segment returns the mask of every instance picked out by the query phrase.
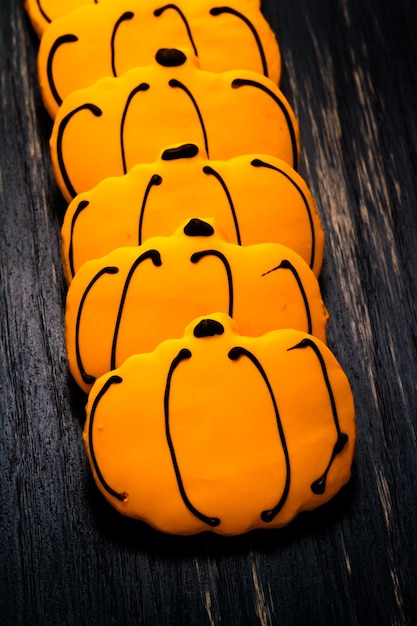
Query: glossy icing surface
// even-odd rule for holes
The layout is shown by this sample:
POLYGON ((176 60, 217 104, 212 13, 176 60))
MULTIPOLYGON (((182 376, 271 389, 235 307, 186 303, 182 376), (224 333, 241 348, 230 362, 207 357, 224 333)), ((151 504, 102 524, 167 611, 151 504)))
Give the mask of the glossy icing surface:
POLYGON ((101 377, 94 385, 88 400, 84 439, 93 473, 98 487, 110 503, 122 514, 141 519, 167 533, 188 534, 210 530, 227 535, 243 533, 251 529, 280 527, 290 522, 299 512, 316 508, 334 496, 349 479, 356 438, 353 397, 347 378, 331 351, 319 340, 297 330, 276 330, 259 337, 248 337, 238 334, 235 322, 222 313, 194 320, 181 338, 164 341, 152 353, 132 356, 120 368, 101 377))
POLYGON ((232 0, 220 5, 213 4, 213 0, 178 0, 174 3, 166 3, 155 0, 117 0, 117 2, 103 2, 87 6, 49 25, 46 29, 41 40, 38 59, 39 82, 44 103, 53 118, 62 100, 75 90, 87 87, 104 76, 120 76, 132 67, 149 65, 159 48, 186 47, 193 50, 202 69, 219 72, 235 69, 251 70, 265 75, 278 84, 281 70, 279 48, 274 34, 261 12, 257 2, 237 0, 232 0))
POLYGON ((87 262, 79 269, 68 290, 65 321, 67 353, 71 372, 80 387, 88 391, 95 379, 104 373, 118 366, 131 354, 151 351, 163 340, 181 336, 185 326, 195 317, 210 314, 214 311, 223 311, 235 319, 243 333, 256 336, 276 328, 298 328, 325 340, 328 314, 322 300, 317 279, 304 260, 292 250, 278 244, 270 243, 242 246, 227 242, 216 230, 213 219, 201 220, 196 218, 185 222, 171 237, 151 237, 138 247, 119 248, 102 258, 87 262))
POLYGON ((286 163, 269 155, 244 155, 225 161, 209 161, 202 150, 192 143, 165 149, 153 164, 137 164, 124 176, 107 178, 91 190, 78 195, 70 204, 66 212, 61 234, 64 269, 68 284, 79 267, 86 261, 106 255, 117 247, 139 245, 151 236, 172 234, 181 222, 191 216, 204 218, 208 215, 213 217, 229 242, 244 245, 267 242, 276 242, 291 248, 303 258, 318 277, 323 259, 324 235, 314 199, 304 180, 286 163))
POLYGON ((62 104, 55 120, 50 141, 52 162, 57 183, 68 201, 77 194, 90 189, 106 177, 124 175, 134 164, 154 162, 167 145, 187 143, 203 144, 209 159, 226 159, 243 154, 264 153, 280 158, 294 167, 298 165, 300 149, 298 123, 288 102, 273 82, 259 74, 243 70, 220 73, 206 72, 197 68, 195 57, 187 58, 183 52, 169 50, 166 55, 161 50, 151 66, 131 70, 121 77, 102 79, 89 88, 74 92, 62 104), (178 58, 179 54, 183 56, 180 66, 170 67, 164 65, 166 56, 178 58))

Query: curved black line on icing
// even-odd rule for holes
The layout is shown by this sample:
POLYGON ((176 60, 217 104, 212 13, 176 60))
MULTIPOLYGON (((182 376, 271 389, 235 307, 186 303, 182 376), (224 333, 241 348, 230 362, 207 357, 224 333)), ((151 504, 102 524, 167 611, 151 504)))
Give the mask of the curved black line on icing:
POLYGON ((238 359, 242 356, 246 356, 255 366, 262 377, 268 390, 273 406, 279 435, 282 448, 284 453, 286 470, 286 477, 283 492, 278 502, 272 509, 264 510, 261 514, 261 519, 265 522, 270 524, 283 507, 288 496, 290 486, 291 472, 290 461, 289 454, 284 431, 277 403, 270 383, 266 373, 258 359, 249 351, 241 347, 236 347, 229 350, 228 358, 234 361, 238 359))
POLYGON ((204 141, 205 148, 208 159, 209 157, 209 153, 207 133, 202 115, 198 105, 194 97, 188 88, 184 84, 179 81, 175 79, 171 79, 169 82, 169 87, 179 88, 183 90, 188 96, 192 102, 197 113, 202 130, 204 141))
POLYGON ((315 232, 313 220, 312 215, 309 204, 305 195, 301 188, 289 175, 279 168, 273 165, 259 159, 254 159, 251 163, 252 166, 257 167, 264 167, 275 171, 283 175, 295 187, 302 198, 306 209, 309 221, 311 232, 311 238, 312 244, 311 255, 309 265, 311 269, 314 267, 315 257, 315 248, 316 244, 315 239, 315 232))
POLYGON ((101 269, 93 278, 87 286, 84 292, 79 305, 77 314, 75 330, 75 348, 77 365, 84 383, 89 384, 93 384, 96 379, 95 377, 86 373, 82 362, 79 343, 79 338, 81 319, 85 302, 89 293, 95 284, 103 275, 108 274, 113 275, 118 273, 119 268, 113 266, 109 266, 101 269))
POLYGON ((60 122, 57 135, 57 157, 60 171, 67 190, 71 197, 75 197, 77 193, 71 182, 67 172, 63 156, 62 143, 64 133, 68 124, 77 113, 83 110, 88 110, 96 117, 100 117, 103 112, 99 107, 93 104, 87 103, 78 107, 66 115, 60 122))
POLYGON ((202 319, 197 325, 194 329, 193 333, 196 338, 200 338, 211 337, 218 335, 223 335, 225 330, 223 325, 219 322, 215 320, 209 319, 202 319))
POLYGON ((212 225, 205 221, 198 218, 191 218, 184 228, 183 231, 186 236, 193 237, 209 237, 213 236, 215 231, 212 225))
POLYGON ((261 83, 260 82, 248 79, 234 79, 231 85, 233 89, 240 88, 244 86, 249 86, 257 88, 264 92, 271 97, 281 110, 283 113, 289 130, 293 155, 293 163, 292 165, 294 169, 297 167, 299 158, 295 130, 290 115, 285 105, 275 93, 266 86, 261 83))
POLYGON ((89 205, 89 201, 84 200, 80 201, 75 212, 74 213, 71 221, 70 238, 69 252, 68 254, 71 277, 74 277, 75 273, 73 257, 73 239, 75 227, 76 222, 81 212, 89 205))
POLYGON ((312 335, 312 325, 311 314, 307 296, 302 282, 298 273, 296 269, 290 261, 284 259, 279 265, 261 275, 265 276, 277 270, 282 269, 289 269, 293 275, 297 283, 299 289, 302 296, 307 318, 307 332, 312 335))
POLYGON ((144 215, 147 202, 149 194, 152 188, 152 187, 161 185, 163 181, 162 177, 156 174, 151 177, 151 178, 146 188, 143 199, 141 207, 139 219, 138 234, 138 245, 142 245, 142 234, 144 215))
POLYGON ((51 19, 45 12, 41 4, 40 0, 36 0, 36 1, 39 11, 46 22, 51 23, 52 20, 51 19))
POLYGON ((162 48, 157 51, 155 58, 156 62, 163 67, 179 67, 185 64, 187 60, 185 53, 180 50, 173 48, 162 48))
POLYGON ((332 414, 337 434, 337 438, 333 448, 329 462, 321 477, 320 477, 311 484, 311 489, 314 493, 319 495, 325 493, 327 475, 335 458, 343 449, 348 440, 348 435, 342 432, 340 427, 335 400, 324 359, 319 348, 313 340, 309 338, 304 338, 301 342, 291 348, 288 349, 288 351, 310 347, 312 348, 319 362, 322 372, 326 388, 328 392, 331 405, 332 414))
POLYGON ((229 7, 218 7, 210 10, 210 15, 217 16, 226 13, 233 15, 237 17, 243 21, 249 28, 255 40, 261 59, 262 67, 262 71, 264 76, 268 77, 268 70, 267 63, 264 50, 262 44, 261 40, 257 31, 252 23, 246 16, 239 12, 229 7))
POLYGON ((166 10, 171 9, 177 11, 181 18, 185 26, 187 33, 189 39, 193 49, 195 56, 198 57, 198 52, 194 41, 192 35, 190 27, 186 18, 180 8, 173 4, 168 4, 155 10, 154 11, 154 15, 157 17, 161 16, 166 10))
POLYGON ((235 209, 231 195, 226 184, 224 180, 219 173, 210 166, 203 167, 203 172, 208 175, 213 175, 220 184, 227 198, 232 215, 236 233, 237 241, 238 245, 241 245, 241 238, 239 226, 235 209))
POLYGON ((226 270, 227 278, 228 282, 229 302, 228 315, 233 318, 233 304, 234 296, 233 281, 231 269, 230 265, 227 259, 220 251, 216 250, 205 250, 193 254, 190 259, 192 263, 197 263, 203 258, 209 256, 213 256, 219 258, 222 262, 226 270))
POLYGON ((161 159, 165 161, 168 161, 193 158, 199 154, 199 150, 197 145, 191 143, 185 144, 172 148, 166 149, 163 153, 161 159))
POLYGON ((110 371, 116 368, 116 352, 121 320, 126 299, 128 290, 134 273, 139 265, 146 260, 151 260, 154 266, 158 267, 162 265, 160 253, 156 250, 152 249, 145 252, 138 257, 130 268, 123 290, 116 321, 112 344, 111 354, 110 371))
POLYGON ((57 90, 54 79, 53 72, 52 68, 55 55, 58 49, 63 45, 69 43, 78 42, 78 37, 72 34, 65 34, 67 35, 60 36, 53 44, 49 52, 47 60, 47 78, 50 90, 53 98, 59 107, 62 103, 62 99, 57 90))
POLYGON ((190 501, 185 490, 177 459, 171 433, 170 424, 169 407, 169 403, 172 379, 174 372, 181 362, 191 358, 192 354, 189 349, 182 349, 173 360, 170 367, 167 378, 164 397, 164 407, 165 423, 166 437, 177 482, 182 499, 185 505, 192 514, 210 527, 215 527, 219 525, 221 520, 215 517, 209 517, 199 511, 190 501))
POLYGON ((151 86, 147 83, 141 83, 134 88, 130 93, 127 99, 122 116, 120 131, 120 140, 122 159, 123 169, 123 173, 126 174, 127 170, 125 153, 124 142, 124 129, 127 113, 132 100, 137 93, 142 92, 148 91, 151 86))
POLYGON ((116 77, 117 75, 115 63, 115 41, 116 35, 120 25, 125 21, 133 19, 134 13, 130 11, 126 11, 117 20, 112 33, 111 40, 111 63, 113 76, 116 77))
POLYGON ((98 405, 102 398, 107 392, 111 386, 122 383, 123 379, 119 375, 114 375, 107 379, 107 380, 97 395, 93 403, 90 414, 90 419, 88 431, 89 446, 91 459, 98 479, 106 491, 111 495, 120 501, 124 502, 129 495, 124 492, 118 492, 109 485, 104 478, 98 464, 94 449, 93 438, 93 431, 95 415, 98 405))

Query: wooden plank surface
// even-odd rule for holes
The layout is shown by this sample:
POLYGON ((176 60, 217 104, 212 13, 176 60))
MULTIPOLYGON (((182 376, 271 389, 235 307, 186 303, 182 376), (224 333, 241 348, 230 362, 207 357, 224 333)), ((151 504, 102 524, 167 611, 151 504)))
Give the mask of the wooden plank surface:
POLYGON ((329 344, 350 378, 356 401, 359 438, 352 480, 339 496, 319 511, 303 515, 288 528, 227 539, 209 535, 187 538, 168 537, 117 515, 103 501, 92 483, 81 439, 84 399, 68 375, 63 336, 64 287, 59 248, 59 231, 65 206, 52 177, 48 149, 50 122, 41 104, 36 78, 37 40, 18 0, 0 0, 0 344, 0 624, 69 625, 193 624, 260 625, 400 625, 417 624, 417 361, 416 357, 417 219, 417 4, 414 0, 274 0, 264 1, 264 11, 278 35, 284 62, 283 91, 293 105, 300 122, 303 150, 301 170, 315 195, 328 239, 321 281, 324 299, 330 312, 329 344))

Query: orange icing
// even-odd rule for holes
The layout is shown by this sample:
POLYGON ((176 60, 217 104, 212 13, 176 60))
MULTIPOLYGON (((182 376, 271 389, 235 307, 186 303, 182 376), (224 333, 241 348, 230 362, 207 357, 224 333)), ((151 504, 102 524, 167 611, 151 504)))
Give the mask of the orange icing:
POLYGON ((217 311, 228 313, 235 319, 243 333, 256 336, 276 328, 295 328, 307 331, 325 341, 328 314, 322 300, 317 280, 305 261, 290 249, 278 244, 270 243, 242 246, 226 242, 221 235, 216 233, 213 220, 192 219, 186 222, 170 237, 151 237, 138 247, 119 248, 102 258, 86 262, 76 274, 68 290, 65 322, 67 351, 70 369, 78 385, 87 392, 96 378, 121 364, 129 355, 152 351, 162 340, 180 337, 186 324, 195 317, 217 311))
POLYGON ((319 340, 297 330, 276 330, 259 337, 245 337, 237 333, 235 321, 219 313, 190 322, 182 338, 164 341, 151 353, 132 356, 119 368, 104 375, 94 385, 88 399, 84 439, 92 471, 98 487, 109 502, 122 514, 143 520, 162 531, 178 534, 190 534, 209 530, 226 535, 239 534, 255 528, 275 528, 288 524, 300 511, 311 510, 330 500, 349 479, 356 438, 353 399, 348 380, 332 352, 319 340))
POLYGON ((69 284, 65 319, 65 336, 70 370, 79 386, 89 394, 83 436, 94 479, 106 499, 122 514, 145 521, 161 531, 185 535, 208 531, 234 536, 257 528, 276 528, 288 524, 300 512, 314 509, 328 501, 349 481, 356 440, 354 400, 346 375, 325 342, 328 317, 317 280, 323 260, 324 235, 312 194, 296 170, 300 153, 298 124, 291 107, 279 89, 281 58, 275 35, 261 13, 259 0, 229 0, 227 5, 213 6, 212 0, 182 0, 166 4, 150 0, 25 0, 25 8, 40 39, 38 74, 43 101, 54 122, 50 143, 53 169, 58 185, 69 204, 62 229, 62 249, 65 275, 69 284))
POLYGON ((281 66, 279 49, 274 33, 259 9, 258 2, 233 0, 217 5, 211 0, 177 0, 173 3, 166 3, 159 0, 119 0, 86 6, 52 23, 46 28, 40 43, 38 59, 38 75, 43 100, 51 116, 55 116, 61 101, 74 91, 88 86, 104 76, 119 76, 136 66, 145 66, 151 64, 157 49, 169 47, 186 47, 194 50, 202 69, 219 72, 235 69, 245 69, 260 72, 278 84, 280 76, 281 66))
POLYGON ((70 204, 66 212, 62 230, 62 249, 65 275, 68 283, 82 264, 88 260, 101 257, 118 247, 138 245, 151 236, 171 234, 188 216, 201 217, 211 215, 230 242, 246 245, 265 242, 281 243, 301 255, 318 277, 323 259, 324 235, 314 199, 304 180, 288 164, 274 157, 259 154, 238 156, 227 161, 209 161, 202 150, 191 144, 169 148, 153 163, 134 166, 125 176, 106 178, 91 190, 78 195, 70 204))
POLYGON ((158 52, 156 61, 150 66, 131 70, 121 77, 102 79, 89 88, 72 93, 63 103, 56 117, 50 141, 52 162, 57 183, 68 201, 78 193, 89 189, 108 176, 124 175, 134 164, 153 162, 167 145, 190 142, 204 145, 210 159, 227 159, 241 154, 262 153, 278 157, 295 167, 299 162, 299 137, 297 120, 288 102, 275 84, 257 73, 242 70, 220 73, 207 72, 198 69, 195 58, 188 58, 180 51, 158 52), (167 67, 160 65, 173 54, 183 63, 177 67, 167 67))

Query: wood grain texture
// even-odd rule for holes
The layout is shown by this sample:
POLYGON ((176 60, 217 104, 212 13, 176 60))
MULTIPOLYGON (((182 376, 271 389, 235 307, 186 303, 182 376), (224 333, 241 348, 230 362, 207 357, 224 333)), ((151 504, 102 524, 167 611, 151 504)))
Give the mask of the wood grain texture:
POLYGON ((59 231, 65 206, 52 177, 48 148, 50 122, 42 106, 36 80, 37 40, 18 0, 0 0, 0 432, 0 623, 7 625, 217 625, 409 625, 417 623, 417 319, 416 302, 417 274, 417 6, 414 0, 265 0, 263 7, 279 38, 284 62, 283 91, 293 105, 300 122, 303 150, 301 170, 315 195, 328 239, 321 282, 324 299, 330 312, 329 343, 350 378, 356 401, 359 439, 352 480, 342 493, 319 511, 303 515, 286 529, 226 539, 209 535, 187 538, 168 537, 117 515, 101 498, 91 480, 81 439, 84 399, 68 375, 63 338, 64 285, 59 250, 59 231))

